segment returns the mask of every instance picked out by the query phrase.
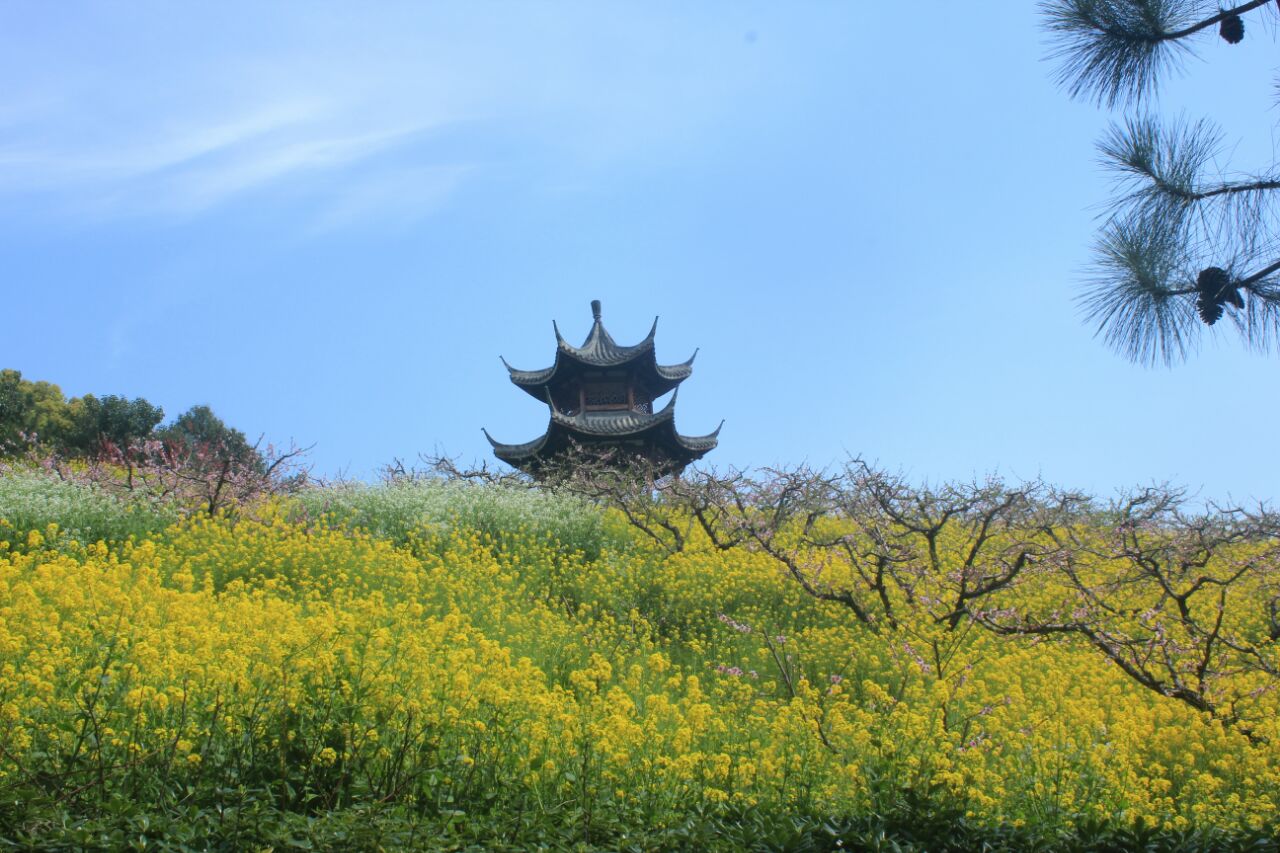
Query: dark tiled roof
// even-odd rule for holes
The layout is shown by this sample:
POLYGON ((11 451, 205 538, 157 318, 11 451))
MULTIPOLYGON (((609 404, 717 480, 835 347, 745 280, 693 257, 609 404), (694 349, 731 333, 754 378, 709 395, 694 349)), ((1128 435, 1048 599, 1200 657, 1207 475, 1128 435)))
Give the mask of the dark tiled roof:
POLYGON ((546 383, 556 372, 556 364, 541 370, 519 370, 511 366, 504 358, 500 356, 503 363, 509 372, 512 383, 522 386, 540 386, 546 383))
POLYGON ((550 433, 545 433, 540 437, 529 442, 518 444, 507 444, 497 441, 488 433, 487 429, 481 428, 484 435, 494 449, 496 457, 507 461, 535 457, 547 442, 550 433))
POLYGON ((715 448, 718 444, 718 436, 723 426, 723 420, 712 433, 702 436, 687 436, 676 434, 676 441, 686 449, 698 453, 699 456, 715 448))
POLYGON ((576 347, 568 343, 560 333, 558 326, 553 319, 553 328, 556 334, 558 351, 584 364, 596 367, 612 367, 628 362, 653 350, 658 319, 656 317, 646 338, 634 346, 620 346, 612 338, 605 328, 599 316, 594 319, 592 328, 582 346, 576 347))
POLYGON ((512 382, 540 400, 545 398, 544 387, 554 382, 558 374, 565 370, 570 376, 575 366, 599 369, 615 368, 636 361, 639 371, 652 371, 649 385, 656 396, 666 393, 692 374, 692 367, 697 351, 685 362, 672 365, 657 365, 654 346, 658 317, 654 319, 653 325, 645 339, 633 346, 619 346, 605 328, 597 310, 592 327, 582 347, 575 347, 566 341, 553 320, 557 343, 556 359, 550 367, 538 370, 521 370, 513 367, 502 358, 512 382))
POLYGON ((571 440, 589 442, 593 440, 644 437, 652 437, 660 442, 671 441, 691 454, 691 459, 696 459, 717 446, 719 433, 723 423, 712 433, 702 436, 685 436, 676 432, 674 425, 674 394, 672 400, 660 412, 652 414, 629 411, 609 412, 591 412, 570 416, 553 409, 547 431, 541 437, 522 444, 505 444, 497 441, 485 431, 486 436, 498 457, 509 462, 522 461, 538 457, 541 451, 549 445, 559 446, 571 440))
POLYGON ((674 406, 677 394, 673 394, 667 405, 658 412, 650 414, 630 410, 610 411, 591 411, 568 415, 552 407, 551 413, 552 421, 582 435, 606 437, 620 437, 645 432, 674 418, 674 406))
POLYGON ((657 375, 663 379, 677 384, 687 378, 692 374, 693 364, 698 352, 695 348, 693 355, 686 361, 682 363, 673 365, 661 365, 655 364, 657 375))

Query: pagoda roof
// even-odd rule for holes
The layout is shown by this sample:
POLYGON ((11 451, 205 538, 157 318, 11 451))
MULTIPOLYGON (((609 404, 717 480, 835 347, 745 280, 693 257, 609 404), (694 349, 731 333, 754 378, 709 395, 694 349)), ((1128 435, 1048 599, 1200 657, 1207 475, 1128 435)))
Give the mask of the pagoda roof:
POLYGON ((658 319, 656 315, 648 335, 640 343, 630 346, 622 346, 617 344, 602 323, 599 300, 593 303, 593 325, 582 346, 576 347, 568 343, 562 336, 555 320, 552 321, 557 340, 557 351, 588 365, 600 367, 610 367, 625 363, 653 351, 658 319))
POLYGON ((672 365, 661 365, 656 362, 654 343, 658 320, 656 316, 647 336, 638 344, 627 346, 618 345, 603 325, 600 301, 592 301, 593 325, 582 346, 573 346, 565 340, 554 320, 553 325, 557 342, 555 361, 550 367, 539 370, 518 370, 502 359, 513 383, 540 400, 545 397, 545 387, 553 382, 560 374, 582 368, 595 369, 610 369, 636 362, 640 369, 653 371, 648 383, 656 396, 666 393, 691 375, 696 352, 685 362, 672 365))
POLYGON ((633 410, 593 411, 580 412, 572 415, 561 412, 552 403, 551 412, 552 422, 584 435, 603 437, 623 437, 645 432, 657 426, 674 419, 674 408, 677 394, 673 393, 671 398, 663 409, 654 413, 637 412, 633 410))
POLYGON ((681 456, 680 463, 685 465, 716 447, 722 423, 714 432, 703 436, 685 436, 676 432, 674 425, 675 394, 662 410, 653 414, 630 411, 592 411, 568 415, 552 406, 550 423, 544 435, 532 441, 521 444, 506 444, 497 441, 484 431, 498 458, 518 467, 534 462, 544 455, 554 455, 573 443, 591 444, 602 440, 610 443, 628 439, 640 439, 673 450, 681 456))

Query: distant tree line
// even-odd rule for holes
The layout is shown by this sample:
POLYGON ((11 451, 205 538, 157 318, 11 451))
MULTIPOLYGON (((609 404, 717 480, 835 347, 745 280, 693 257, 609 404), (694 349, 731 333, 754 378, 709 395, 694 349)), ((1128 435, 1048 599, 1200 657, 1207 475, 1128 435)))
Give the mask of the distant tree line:
POLYGON ((0 470, 13 465, 39 466, 67 479, 91 482, 100 487, 176 502, 187 509, 215 513, 262 495, 295 490, 307 482, 307 471, 299 464, 306 451, 291 444, 284 449, 249 441, 243 432, 227 425, 206 405, 196 405, 163 426, 164 410, 146 400, 113 395, 66 398, 57 384, 26 380, 17 369, 0 369, 0 464, 0 470))
POLYGON ((98 459, 126 453, 157 441, 173 449, 213 448, 239 465, 262 465, 264 460, 242 431, 229 427, 207 406, 197 404, 163 427, 164 409, 140 397, 132 399, 115 395, 66 398, 57 384, 24 379, 19 370, 0 369, 0 456, 11 457, 36 452, 50 452, 65 458, 98 459))

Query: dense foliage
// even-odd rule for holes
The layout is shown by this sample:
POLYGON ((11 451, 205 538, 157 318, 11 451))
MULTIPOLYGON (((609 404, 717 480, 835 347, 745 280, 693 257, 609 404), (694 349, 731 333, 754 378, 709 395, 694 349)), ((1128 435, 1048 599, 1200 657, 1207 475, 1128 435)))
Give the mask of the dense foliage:
MULTIPOLYGON (((912 515, 871 521, 872 504, 793 518, 784 507, 814 504, 774 477, 774 492, 736 487, 744 509, 736 521, 725 505, 651 493, 649 506, 596 507, 584 496, 513 486, 408 481, 264 497, 229 514, 159 502, 116 504, 86 483, 9 473, 0 484, 0 847, 82 847, 535 849, 1080 849, 1274 849, 1280 789, 1280 729, 1265 606, 1277 590, 1276 545, 1263 537, 1227 537, 1198 569, 1228 583, 1216 636, 1262 657, 1250 667, 1244 650, 1205 688, 1211 711, 1140 683, 1082 631, 1022 631, 1075 620, 1120 645, 1150 625, 1178 637, 1151 654, 1174 653, 1193 628, 1116 602, 1150 593, 1106 547, 1129 527, 1095 506, 1052 518, 1036 553, 1047 557, 955 612, 956 583, 998 577, 1030 540, 1020 523, 990 522, 991 551, 961 536, 982 506, 949 515, 966 523, 912 540, 912 515), (897 579, 877 590, 856 574, 876 535, 899 533, 897 579), (839 595, 867 590, 863 615, 839 595), (1090 604, 1081 596, 1122 583, 1090 604)), ((1181 529, 1171 515, 1153 515, 1143 534, 1175 548, 1181 529)), ((1063 507, 1025 489, 989 493, 1025 495, 1019 520, 1063 507)))
POLYGON ((122 448, 147 439, 163 419, 163 410, 142 398, 128 399, 114 394, 99 398, 91 394, 77 398, 65 399, 58 385, 47 382, 26 380, 18 370, 0 369, 0 456, 14 454, 42 446, 68 456, 95 456, 104 445, 122 448))

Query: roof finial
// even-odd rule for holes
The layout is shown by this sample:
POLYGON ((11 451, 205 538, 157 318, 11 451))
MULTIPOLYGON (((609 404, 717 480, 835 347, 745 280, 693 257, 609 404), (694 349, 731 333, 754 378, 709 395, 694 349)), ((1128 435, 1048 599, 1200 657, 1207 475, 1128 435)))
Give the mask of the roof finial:
POLYGON ((598 322, 601 320, 602 311, 601 300, 591 300, 591 306, 594 320, 598 322))

